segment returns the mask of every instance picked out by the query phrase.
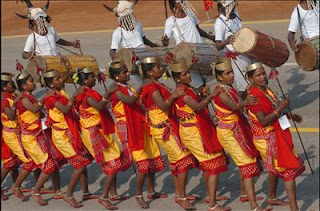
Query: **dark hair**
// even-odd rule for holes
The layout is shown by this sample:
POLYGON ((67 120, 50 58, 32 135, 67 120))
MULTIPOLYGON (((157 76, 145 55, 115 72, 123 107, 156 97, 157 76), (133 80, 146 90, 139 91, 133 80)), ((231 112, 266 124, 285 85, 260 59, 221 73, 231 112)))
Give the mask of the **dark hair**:
POLYGON ((77 84, 84 85, 86 79, 87 80, 91 74, 94 74, 92 72, 90 73, 78 72, 77 74, 79 79, 78 82, 79 83, 77 84))
MULTIPOLYGON (((222 71, 215 69, 215 75, 218 76, 217 75, 221 76, 224 71, 222 71)), ((217 78, 218 81, 219 79, 217 77, 216 78, 217 78)))
POLYGON ((125 64, 124 66, 123 66, 119 68, 112 68, 110 65, 109 70, 110 78, 114 80, 115 80, 116 76, 118 76, 121 72, 125 70, 124 67, 126 68, 125 64))
MULTIPOLYGON (((9 81, 5 81, 1 80, 1 91, 4 91, 4 87, 8 85, 7 84, 9 83, 9 81)), ((4 72, 2 73, 0 74, 2 75, 12 75, 9 73, 4 72)))
POLYGON ((172 76, 174 80, 180 76, 181 74, 181 72, 175 72, 171 71, 172 76))
POLYGON ((147 72, 152 70, 157 64, 158 63, 141 63, 141 67, 143 71, 143 78, 148 78, 147 72))
POLYGON ((252 78, 253 74, 255 71, 256 70, 251 70, 253 71, 249 71, 246 73, 247 77, 252 78))
POLYGON ((173 12, 173 11, 175 7, 176 1, 174 0, 169 0, 169 6, 172 12, 173 12))
POLYGON ((50 87, 53 81, 53 77, 48 78, 44 77, 45 85, 48 87, 50 87))
MULTIPOLYGON (((19 80, 16 80, 18 87, 18 88, 20 92, 23 91, 24 91, 22 86, 26 83, 29 78, 33 76, 30 75, 29 76, 19 80)), ((21 74, 21 73, 16 77, 18 78, 21 74)))

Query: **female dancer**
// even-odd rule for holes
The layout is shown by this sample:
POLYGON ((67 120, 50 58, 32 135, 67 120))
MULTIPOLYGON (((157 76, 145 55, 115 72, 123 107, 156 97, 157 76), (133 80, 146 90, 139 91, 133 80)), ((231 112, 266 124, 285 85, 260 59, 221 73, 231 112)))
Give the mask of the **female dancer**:
MULTIPOLYGON (((204 176, 206 183, 208 193, 210 198, 208 210, 229 210, 232 208, 224 208, 216 203, 216 192, 219 174, 227 170, 227 158, 225 155, 222 147, 217 139, 215 126, 210 117, 207 106, 213 96, 217 94, 219 90, 215 90, 215 92, 209 94, 200 101, 198 94, 190 87, 191 77, 188 68, 184 59, 181 59, 170 65, 170 69, 171 75, 177 84, 177 88, 181 87, 186 94, 177 99, 174 104, 176 113, 179 119, 179 131, 180 137, 183 143, 198 160, 200 169, 204 171, 204 176)), ((208 86, 203 91, 204 95, 208 93, 208 86)))
POLYGON ((146 176, 148 180, 148 199, 165 198, 167 195, 155 192, 154 187, 154 173, 163 170, 165 163, 160 153, 160 150, 156 143, 152 140, 148 133, 146 126, 144 123, 144 112, 141 107, 141 104, 137 101, 139 98, 139 93, 126 83, 130 80, 128 70, 125 64, 120 60, 113 60, 109 68, 109 75, 111 79, 115 80, 118 89, 110 95, 110 100, 113 113, 115 117, 115 122, 117 138, 119 139, 124 149, 126 149, 128 157, 131 159, 131 155, 136 164, 138 173, 137 178, 137 188, 135 197, 141 208, 147 208, 149 207, 144 200, 142 193, 143 184, 146 176))
MULTIPOLYGON (((275 94, 268 86, 268 82, 266 73, 261 62, 250 64, 247 68, 247 76, 251 83, 247 91, 249 95, 257 98, 259 104, 253 105, 247 105, 249 117, 252 127, 253 138, 255 147, 257 148, 265 164, 265 168, 269 173, 269 178, 276 183, 276 177, 283 179, 285 183, 285 189, 287 193, 290 205, 290 210, 294 211, 298 210, 296 195, 296 191, 295 178, 304 172, 305 168, 302 161, 298 155, 294 150, 291 134, 288 128, 282 129, 279 121, 278 120, 282 111, 289 106, 289 99, 286 98, 280 101, 275 94)), ((287 116, 294 121, 300 122, 302 120, 301 116, 294 114, 293 116, 289 115, 287 116)), ((268 199, 270 201, 277 199, 275 195, 273 196, 269 194, 273 193, 269 190, 268 199)), ((282 116, 282 118, 286 118, 286 116, 282 116)))
POLYGON ((76 79, 81 86, 83 86, 83 90, 76 98, 76 108, 80 115, 80 119, 82 139, 83 143, 90 153, 95 159, 97 163, 106 175, 106 178, 102 194, 98 200, 98 202, 108 209, 113 210, 118 208, 110 202, 109 193, 111 187, 114 182, 117 172, 125 170, 130 167, 131 163, 121 152, 112 136, 114 132, 114 123, 106 105, 108 101, 97 92, 92 89, 95 84, 95 76, 91 68, 85 67, 78 70, 76 79))

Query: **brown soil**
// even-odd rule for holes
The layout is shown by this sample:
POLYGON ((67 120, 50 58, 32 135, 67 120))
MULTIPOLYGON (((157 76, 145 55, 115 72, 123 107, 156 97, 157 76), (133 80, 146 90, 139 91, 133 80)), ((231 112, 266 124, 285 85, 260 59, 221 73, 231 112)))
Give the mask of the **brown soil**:
MULTIPOLYGON (((52 19, 51 25, 55 26, 58 32, 68 32, 81 31, 100 30, 113 29, 118 25, 114 14, 106 10, 102 5, 103 3, 112 6, 116 5, 116 1, 55 1, 51 0, 48 13, 52 19)), ((239 12, 243 21, 263 20, 282 19, 289 19, 292 11, 298 1, 240 1, 238 8, 239 12)), ((28 21, 17 17, 14 13, 27 14, 27 6, 19 1, 1 1, 1 36, 28 34, 28 21)), ((159 26, 164 26, 165 20, 165 13, 163 1, 152 1, 140 0, 136 6, 134 12, 137 17, 141 22, 144 27, 159 26)), ((192 1, 192 4, 197 11, 199 20, 202 22, 207 20, 207 16, 202 1, 192 1)), ((216 4, 213 8, 208 11, 211 18, 215 17, 218 15, 216 4)), ((42 7, 46 1, 33 1, 34 7, 42 7)), ((168 6, 168 15, 172 14, 168 6)))

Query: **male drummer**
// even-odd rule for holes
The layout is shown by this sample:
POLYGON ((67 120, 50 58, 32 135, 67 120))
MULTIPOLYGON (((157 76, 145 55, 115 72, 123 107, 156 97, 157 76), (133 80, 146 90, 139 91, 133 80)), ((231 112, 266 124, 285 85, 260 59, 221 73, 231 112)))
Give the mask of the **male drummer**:
POLYGON ((122 47, 125 48, 143 48, 147 46, 154 47, 158 47, 158 45, 154 43, 147 39, 144 33, 143 28, 140 22, 136 18, 133 13, 133 9, 138 0, 132 1, 120 0, 115 8, 111 8, 105 5, 104 6, 110 11, 115 13, 118 18, 118 22, 119 26, 115 30, 112 35, 110 54, 111 59, 114 59, 115 53, 116 50, 122 47))
POLYGON ((299 29, 302 34, 303 39, 299 40, 301 41, 319 36, 319 5, 317 5, 317 1, 315 0, 300 0, 298 5, 296 6, 291 15, 291 19, 288 31, 288 41, 291 48, 294 52, 298 51, 298 48, 296 46, 295 34, 299 29))
POLYGON ((45 11, 47 10, 49 5, 49 1, 43 8, 34 8, 30 1, 25 1, 29 9, 29 16, 16 14, 20 17, 24 19, 29 19, 29 29, 33 31, 28 37, 25 45, 24 50, 22 53, 22 59, 29 59, 36 55, 49 55, 56 56, 57 54, 56 47, 56 43, 61 45, 68 46, 72 46, 76 48, 80 48, 80 41, 76 39, 73 43, 60 38, 55 31, 54 27, 48 25, 50 22, 51 18, 47 15, 45 11))
POLYGON ((182 42, 199 43, 203 43, 202 36, 215 42, 215 37, 210 35, 203 30, 198 26, 199 22, 195 14, 195 10, 194 9, 188 0, 169 0, 169 5, 173 15, 166 20, 164 34, 162 38, 162 42, 164 46, 169 46, 169 39, 173 36, 176 42, 176 45, 182 42))
POLYGON ((238 3, 234 0, 219 0, 217 3, 218 11, 220 14, 216 20, 214 26, 216 42, 216 48, 225 52, 225 57, 231 57, 232 65, 232 69, 234 70, 235 84, 241 95, 245 90, 248 84, 245 78, 245 67, 250 64, 250 60, 246 57, 241 55, 237 55, 231 44, 233 41, 235 32, 241 28, 242 28, 242 23, 236 8, 238 3))

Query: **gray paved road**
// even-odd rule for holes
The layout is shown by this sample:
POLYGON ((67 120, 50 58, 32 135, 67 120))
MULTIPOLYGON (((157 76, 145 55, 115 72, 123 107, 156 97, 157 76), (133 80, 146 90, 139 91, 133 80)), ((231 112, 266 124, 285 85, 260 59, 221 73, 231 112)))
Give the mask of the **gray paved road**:
MULTIPOLYGON (((313 168, 315 172, 314 176, 310 175, 310 170, 308 166, 306 172, 296 180, 297 186, 298 203, 301 210, 319 210, 319 93, 319 71, 307 72, 302 71, 295 63, 293 56, 291 54, 288 63, 279 68, 280 74, 279 79, 284 88, 284 92, 289 95, 294 112, 298 113, 303 116, 304 121, 297 126, 305 131, 301 133, 305 146, 313 168)), ((111 32, 98 33, 62 35, 60 36, 67 40, 80 39, 82 44, 82 49, 85 54, 92 55, 97 59, 100 69, 104 69, 109 61, 108 53, 110 44, 111 32)), ((221 204, 230 206, 235 210, 248 210, 249 203, 239 203, 238 172, 233 162, 230 163, 228 172, 220 176, 218 193, 226 195, 231 198, 221 204)), ((26 62, 21 59, 20 54, 23 48, 26 37, 21 38, 2 38, 1 53, 1 70, 4 71, 14 72, 15 66, 15 59, 19 59, 22 64, 26 67, 26 62)), ((157 184, 156 190, 169 194, 169 198, 156 200, 150 202, 150 210, 181 210, 177 204, 173 203, 173 185, 168 166, 165 171, 159 173, 156 178, 157 184)), ((21 202, 12 196, 8 201, 2 202, 1 210, 72 210, 65 202, 53 199, 51 195, 44 195, 44 199, 49 199, 49 205, 45 207, 37 206, 31 199, 27 202, 21 202)), ((288 23, 267 23, 263 24, 252 24, 246 25, 278 38, 282 40, 286 40, 286 32, 288 23)), ((125 172, 119 173, 118 178, 118 193, 134 196, 135 180, 133 169, 132 168, 125 172)), ((198 194, 202 199, 205 195, 205 188, 201 173, 195 169, 189 172, 187 191, 191 194, 198 194)), ((104 176, 99 169, 96 164, 88 166, 89 174, 90 190, 97 193, 101 192, 100 185, 102 184, 104 176)), ((266 179, 267 175, 264 171, 256 181, 256 190, 257 194, 266 198, 267 188, 267 184, 266 179)), ((140 210, 132 196, 129 200, 116 204, 122 210, 140 210)), ((61 169, 61 181, 62 191, 66 190, 67 182, 71 172, 71 166, 66 166, 61 169)), ((156 29, 152 30, 145 30, 146 36, 153 41, 160 43, 160 39, 162 34, 162 29, 156 29)), ((104 208, 95 201, 91 200, 83 203, 84 207, 77 210, 103 210, 104 208)), ((293 136, 296 150, 304 160, 305 158, 296 133, 294 131, 293 136)), ((196 202, 197 210, 206 210, 207 206, 203 199, 196 202)), ((280 198, 286 198, 283 182, 280 182, 278 192, 280 198)), ((30 177, 22 184, 28 187, 32 187, 34 183, 33 178, 30 177)), ((44 94, 44 89, 39 87, 35 92, 38 97, 44 94)), ((3 182, 3 187, 9 187, 12 179, 8 178, 3 182)), ((77 186, 75 195, 79 200, 81 196, 80 186, 77 186)), ((274 81, 270 81, 270 86, 280 93, 280 91, 274 81)), ((288 207, 274 207, 274 210, 288 210, 288 207)), ((71 86, 67 86, 67 92, 72 93, 75 89, 71 86)), ((203 28, 208 31, 212 31, 212 26, 203 28)), ((103 89, 99 84, 95 89, 102 91, 103 89)), ((46 186, 51 187, 51 182, 47 182, 46 186)), ((61 53, 66 53, 61 49, 61 53)), ((266 206, 265 202, 261 205, 266 206)), ((170 81, 164 82, 170 84, 170 81)))

